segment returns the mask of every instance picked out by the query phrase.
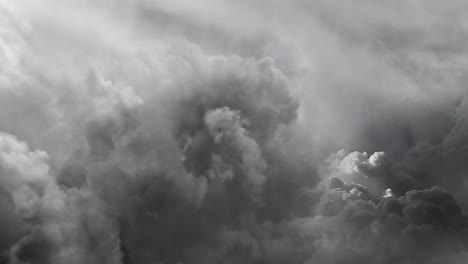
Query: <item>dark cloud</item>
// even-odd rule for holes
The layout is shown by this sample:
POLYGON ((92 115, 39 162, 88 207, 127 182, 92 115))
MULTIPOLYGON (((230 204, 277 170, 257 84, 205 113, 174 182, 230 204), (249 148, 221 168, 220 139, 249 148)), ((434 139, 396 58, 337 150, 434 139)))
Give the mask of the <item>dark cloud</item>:
POLYGON ((333 1, 202 1, 196 4, 183 0, 119 1, 70 1, 44 0, 39 5, 20 0, 0 6, 0 263, 18 264, 61 263, 124 264, 143 263, 190 264, 229 263, 310 263, 465 263, 468 258, 467 210, 468 104, 466 89, 465 19, 467 10, 463 1, 451 0, 446 3, 409 1, 378 3, 365 0, 350 4, 333 1))
MULTIPOLYGON (((317 233, 318 238, 325 250, 319 253, 322 263, 347 263, 360 261, 378 263, 391 263, 395 261, 406 263, 417 263, 422 262, 437 263, 448 259, 457 263, 466 256, 467 241, 466 237, 467 227, 467 220, 458 204, 450 194, 437 187, 430 189, 407 192, 404 196, 398 197, 389 196, 374 200, 365 195, 366 191, 363 187, 356 187, 340 184, 342 187, 332 189, 323 197, 321 214, 323 218, 308 220, 318 222, 317 233)), ((330 187, 336 187, 338 179, 331 181, 330 187)))

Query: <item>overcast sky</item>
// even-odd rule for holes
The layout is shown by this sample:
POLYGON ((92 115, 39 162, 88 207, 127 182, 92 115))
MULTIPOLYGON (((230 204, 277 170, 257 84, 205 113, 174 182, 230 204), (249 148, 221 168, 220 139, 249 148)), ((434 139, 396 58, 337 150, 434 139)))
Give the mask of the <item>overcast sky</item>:
POLYGON ((0 0, 0 264, 271 264, 318 264, 464 263, 468 262, 468 23, 468 1, 402 0, 391 1, 281 0, 135 0, 0 0))

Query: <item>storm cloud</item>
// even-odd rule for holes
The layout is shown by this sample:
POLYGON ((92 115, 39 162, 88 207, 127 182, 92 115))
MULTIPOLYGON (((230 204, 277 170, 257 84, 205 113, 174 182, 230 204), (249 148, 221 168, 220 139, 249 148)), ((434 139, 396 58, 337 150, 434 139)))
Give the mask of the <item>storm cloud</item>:
POLYGON ((117 264, 302 263, 306 264, 339 263, 465 263, 468 259, 468 91, 467 4, 462 1, 395 1, 386 3, 367 0, 352 1, 212 1, 158 0, 124 1, 0 0, 0 263, 11 264, 117 264))

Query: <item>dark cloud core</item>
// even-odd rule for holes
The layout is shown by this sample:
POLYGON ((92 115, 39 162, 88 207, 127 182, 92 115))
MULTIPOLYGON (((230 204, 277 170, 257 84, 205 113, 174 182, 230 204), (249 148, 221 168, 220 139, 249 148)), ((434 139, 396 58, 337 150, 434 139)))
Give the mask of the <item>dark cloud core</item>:
POLYGON ((381 2, 361 0, 350 3, 336 0, 300 1, 231 1, 145 0, 140 1, 42 0, 37 2, 0 0, 0 264, 356 264, 440 264, 468 264, 468 49, 466 45, 468 5, 462 0, 395 1, 381 2))

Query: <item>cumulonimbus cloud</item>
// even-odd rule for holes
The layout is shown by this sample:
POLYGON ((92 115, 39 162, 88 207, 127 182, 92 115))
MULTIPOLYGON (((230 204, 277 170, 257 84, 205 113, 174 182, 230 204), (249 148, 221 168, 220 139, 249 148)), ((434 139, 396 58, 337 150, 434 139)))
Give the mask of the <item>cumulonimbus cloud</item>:
POLYGON ((376 3, 364 0, 353 4, 334 1, 202 1, 196 4, 184 0, 106 1, 44 0, 36 2, 0 0, 0 263, 24 264, 31 263, 116 264, 153 263, 465 263, 468 257, 466 176, 468 151, 468 93, 466 87, 466 16, 468 8, 463 1, 376 3))

